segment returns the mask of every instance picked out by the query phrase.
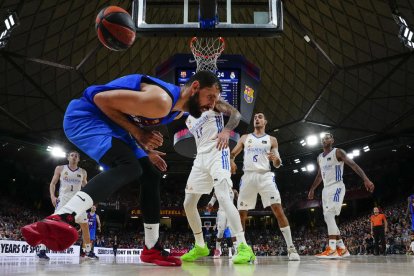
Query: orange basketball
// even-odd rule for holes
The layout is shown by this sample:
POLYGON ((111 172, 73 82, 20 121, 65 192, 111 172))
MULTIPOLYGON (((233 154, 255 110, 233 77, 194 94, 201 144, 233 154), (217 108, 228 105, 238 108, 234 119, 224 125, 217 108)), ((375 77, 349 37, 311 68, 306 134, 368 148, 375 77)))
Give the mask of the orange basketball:
POLYGON ((135 25, 131 17, 128 12, 121 8, 116 6, 110 6, 105 8, 100 11, 96 18, 96 25, 95 25, 98 38, 102 44, 106 47, 111 50, 118 51, 126 50, 134 43, 136 35, 135 25))

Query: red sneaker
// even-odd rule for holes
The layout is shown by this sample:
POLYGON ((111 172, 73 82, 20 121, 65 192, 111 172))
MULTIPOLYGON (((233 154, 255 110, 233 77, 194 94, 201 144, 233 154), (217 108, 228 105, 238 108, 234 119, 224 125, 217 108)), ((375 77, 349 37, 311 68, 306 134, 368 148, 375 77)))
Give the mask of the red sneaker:
POLYGON ((143 250, 141 253, 140 258, 142 262, 151 263, 161 266, 181 266, 182 263, 180 259, 170 256, 169 257, 169 252, 165 250, 160 246, 158 242, 157 242, 153 248, 149 249, 148 249, 145 245, 143 250))
POLYGON ((42 239, 40 234, 38 231, 37 226, 37 222, 34 223, 29 225, 27 225, 25 226, 20 229, 22 234, 29 245, 34 246, 32 247, 36 246, 41 243, 42 239))
POLYGON ((21 230, 24 237, 28 244, 32 246, 35 246, 41 243, 45 245, 48 248, 54 251, 61 251, 69 248, 72 244, 76 242, 78 238, 78 233, 76 229, 72 226, 68 224, 74 222, 74 216, 70 214, 57 215, 55 214, 45 218, 44 220, 25 226, 21 230))

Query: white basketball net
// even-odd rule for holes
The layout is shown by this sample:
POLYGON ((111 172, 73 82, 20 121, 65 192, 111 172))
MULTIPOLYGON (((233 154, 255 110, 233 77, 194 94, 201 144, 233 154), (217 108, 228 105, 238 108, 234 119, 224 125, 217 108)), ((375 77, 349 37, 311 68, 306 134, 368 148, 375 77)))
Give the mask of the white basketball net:
POLYGON ((223 51, 225 47, 225 42, 224 38, 220 37, 193 37, 190 42, 190 48, 197 64, 196 72, 206 70, 214 72, 218 71, 217 64, 217 60, 223 51))

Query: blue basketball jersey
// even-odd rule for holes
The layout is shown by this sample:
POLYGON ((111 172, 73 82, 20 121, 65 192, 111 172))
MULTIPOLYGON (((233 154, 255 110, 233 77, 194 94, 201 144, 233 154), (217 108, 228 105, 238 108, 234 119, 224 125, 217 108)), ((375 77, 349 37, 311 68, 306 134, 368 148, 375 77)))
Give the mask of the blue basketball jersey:
MULTIPOLYGON (((111 147, 113 138, 120 139, 130 146, 137 158, 141 158, 147 156, 145 152, 130 134, 121 127, 108 118, 96 105, 93 100, 94 96, 105 91, 120 89, 130 90, 140 92, 141 83, 154 84, 164 89, 170 96, 172 100, 172 105, 170 113, 166 116, 161 118, 147 118, 139 116, 128 115, 129 119, 139 127, 156 126, 170 123, 181 113, 178 111, 172 111, 180 96, 180 87, 149 76, 136 74, 121 77, 103 85, 94 85, 87 88, 80 99, 76 99, 71 101, 65 113, 63 126, 66 135, 69 140, 90 157, 99 163, 101 158, 111 147)), ((100 165, 105 166, 105 164, 100 165)))
POLYGON ((89 230, 92 231, 96 231, 97 221, 96 217, 96 213, 93 214, 89 213, 88 214, 88 220, 89 230))
MULTIPOLYGON (((135 74, 131 75, 128 75, 114 80, 104 85, 94 85, 89 87, 84 91, 83 96, 91 103, 95 105, 93 99, 95 95, 104 91, 115 90, 120 89, 131 90, 139 92, 140 91, 141 83, 153 84, 158 86, 162 88, 169 94, 173 101, 171 109, 172 110, 179 98, 180 94, 180 87, 163 81, 159 79, 145 75, 135 74)), ((175 112, 171 112, 166 116, 162 118, 145 118, 145 117, 129 115, 130 119, 134 121, 140 127, 161 125, 170 123, 180 114, 180 110, 175 112)))

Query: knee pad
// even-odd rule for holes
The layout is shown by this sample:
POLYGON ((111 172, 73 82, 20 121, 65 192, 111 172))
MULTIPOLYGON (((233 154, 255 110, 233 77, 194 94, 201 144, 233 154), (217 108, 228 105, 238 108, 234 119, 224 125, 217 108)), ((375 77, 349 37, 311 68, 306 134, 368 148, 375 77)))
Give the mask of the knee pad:
POLYGON ((337 226, 335 219, 336 214, 334 210, 330 210, 324 213, 324 218, 327 225, 328 231, 328 235, 340 235, 340 232, 338 227, 337 226))

